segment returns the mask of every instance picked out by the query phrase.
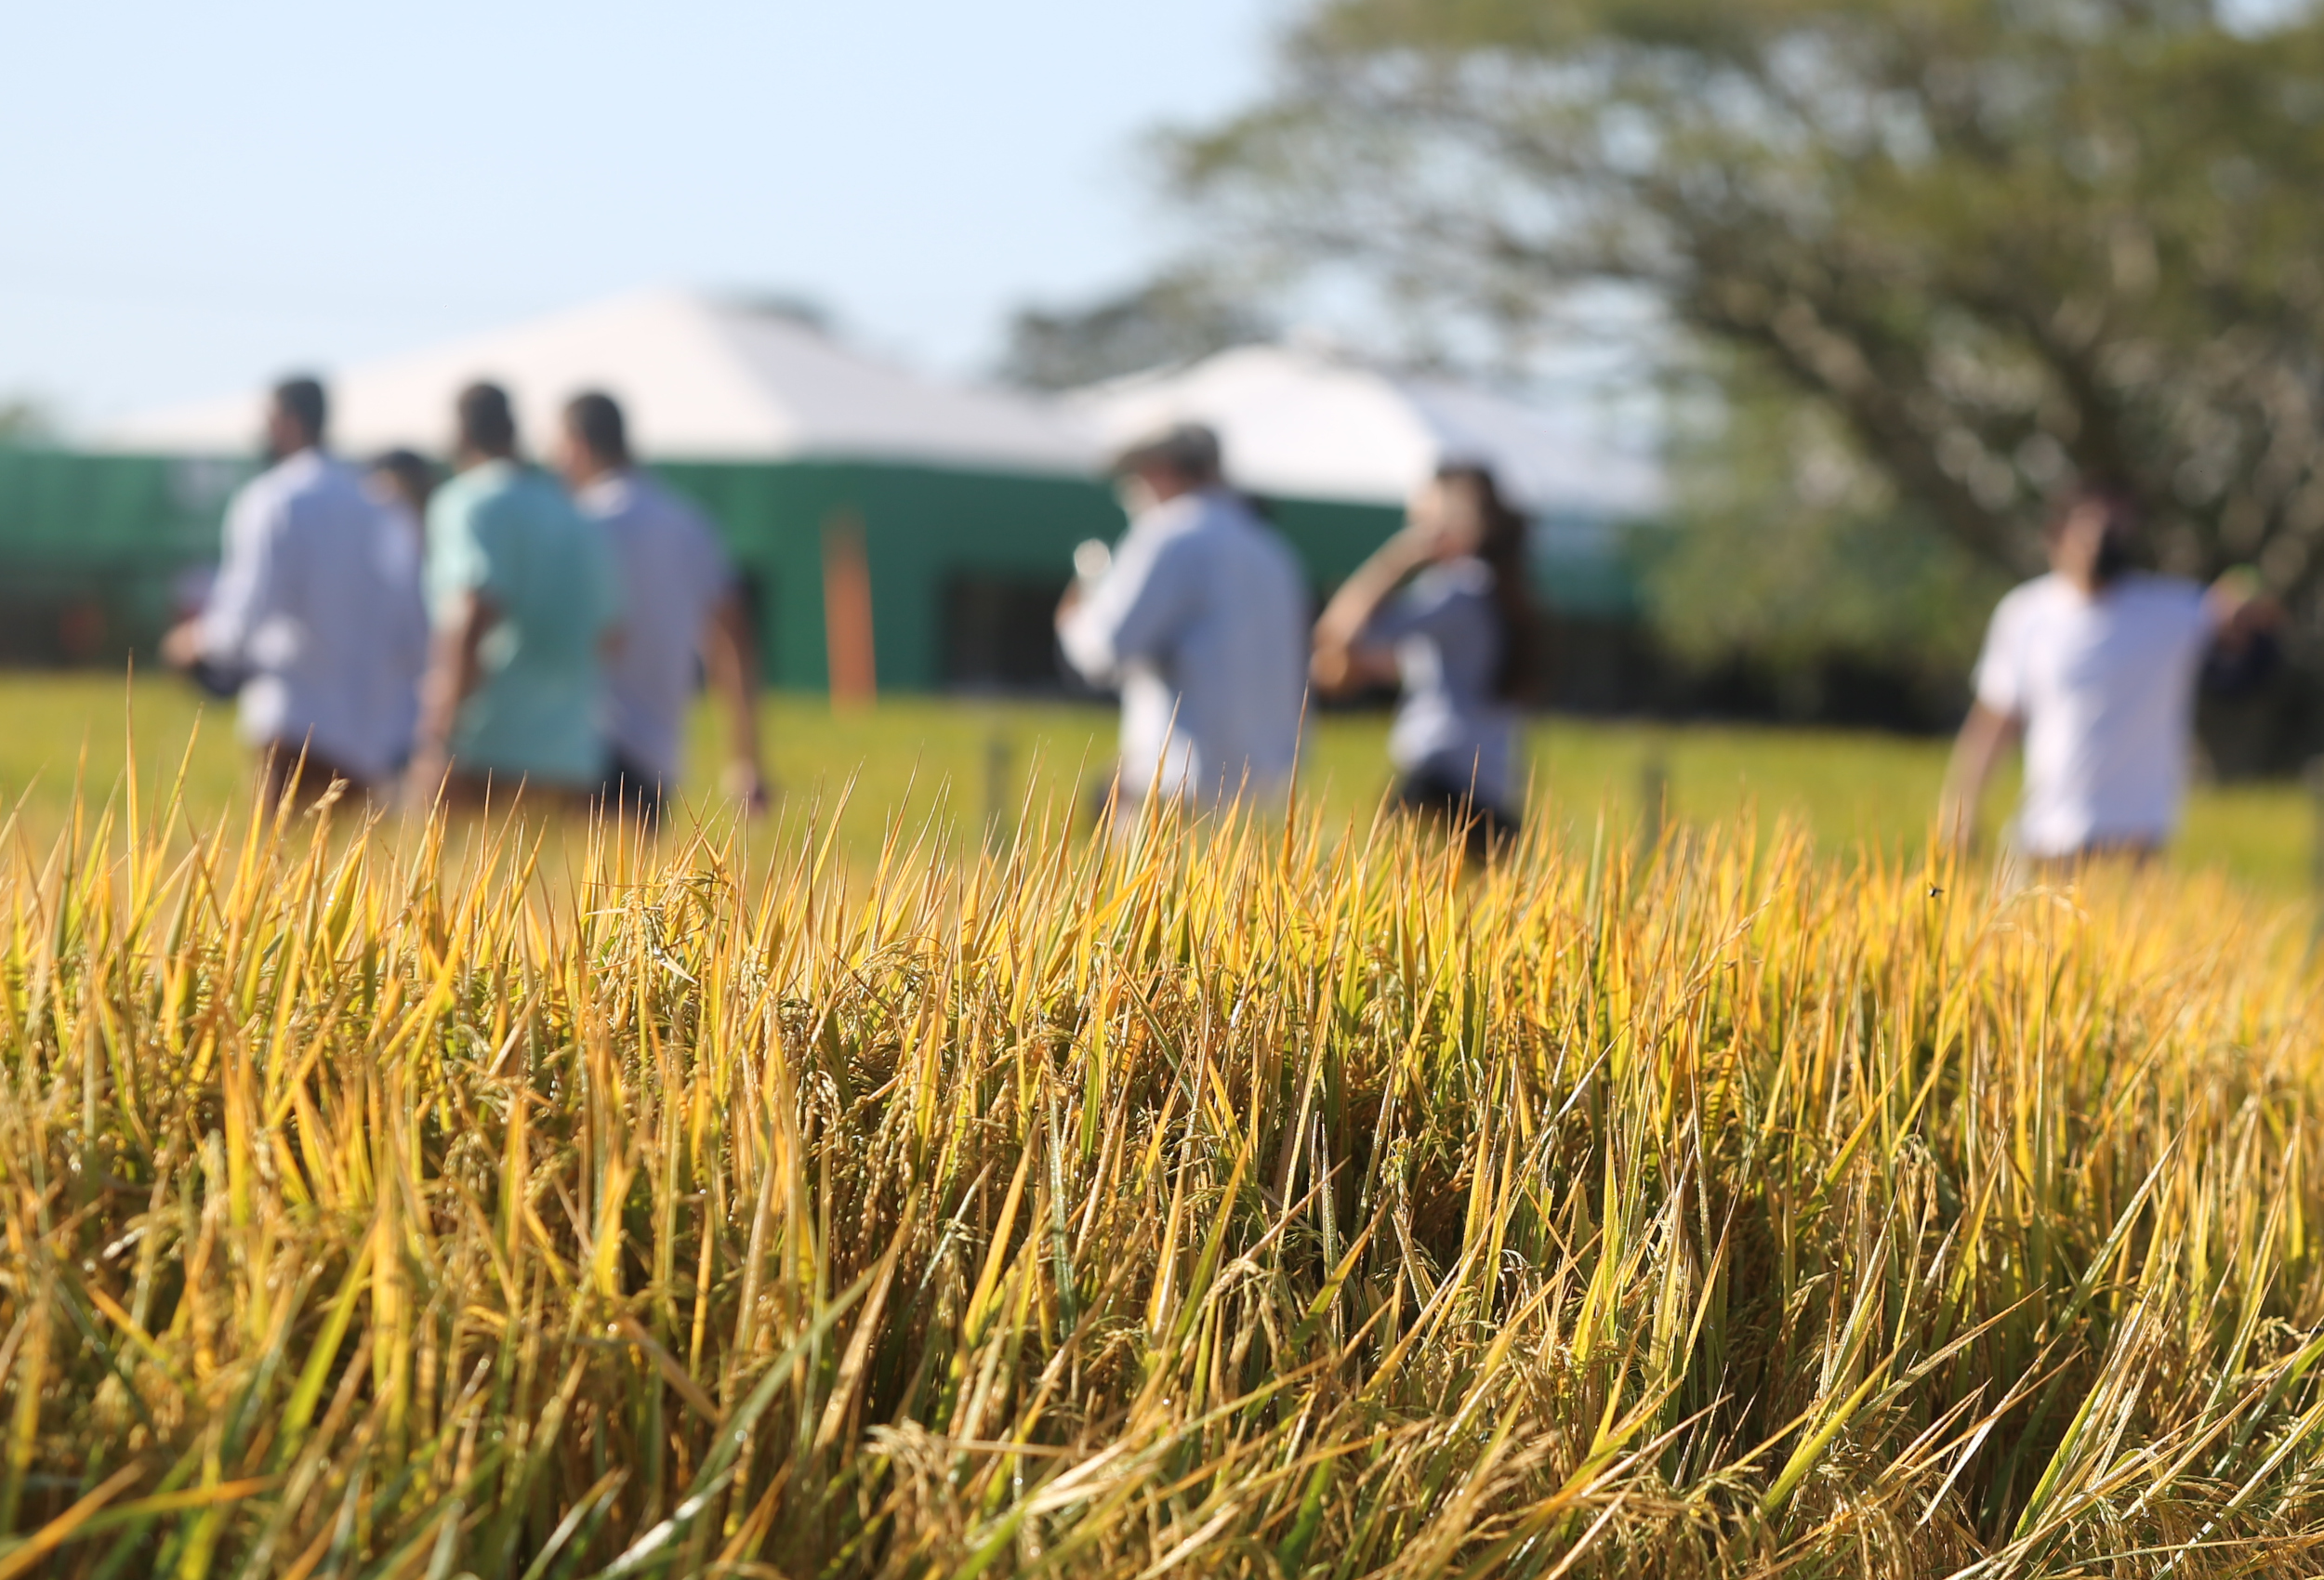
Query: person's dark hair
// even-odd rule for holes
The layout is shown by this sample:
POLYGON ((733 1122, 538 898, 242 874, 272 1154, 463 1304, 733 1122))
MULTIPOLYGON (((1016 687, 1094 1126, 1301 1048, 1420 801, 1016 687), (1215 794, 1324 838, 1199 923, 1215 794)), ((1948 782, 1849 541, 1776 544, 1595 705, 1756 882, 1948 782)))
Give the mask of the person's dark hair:
POLYGON ((1222 476, 1222 449, 1216 430, 1199 423, 1181 423, 1119 452, 1110 468, 1115 477, 1156 466, 1169 469, 1191 484, 1200 486, 1217 483, 1222 476))
POLYGON ((2095 482, 2081 485, 2060 498, 2045 528, 2049 535, 2055 536, 2078 512, 2093 507, 2104 512, 2105 521, 2101 542, 2092 566, 2093 579, 2099 587, 2108 586, 2134 568, 2134 551, 2140 522, 2139 502, 2129 490, 2114 483, 2095 482))
POLYGON ((310 442, 320 443, 324 438, 327 416, 327 400, 323 385, 313 377, 301 375, 283 379, 272 388, 271 398, 275 409, 297 424, 310 442))
POLYGON ((370 470, 389 481, 403 498, 416 512, 424 513, 437 482, 436 467, 412 450, 399 448, 388 451, 375 457, 370 470))
POLYGON ((573 398, 564 408, 563 416, 569 434, 601 463, 617 467, 629 466, 631 458, 623 411, 613 398, 600 391, 587 391, 573 398))
POLYGON ((457 438, 462 446, 488 455, 504 455, 514 452, 517 430, 508 396, 500 386, 488 382, 476 382, 463 388, 456 399, 457 438))
POLYGON ((1489 467, 1466 462, 1442 465, 1435 474, 1438 484, 1468 492, 1481 517, 1483 529, 1476 554, 1493 572, 1493 599, 1502 629, 1502 652, 1495 688, 1497 696, 1506 701, 1528 701, 1538 692, 1545 666, 1542 625, 1530 593, 1527 519, 1505 500, 1489 467))

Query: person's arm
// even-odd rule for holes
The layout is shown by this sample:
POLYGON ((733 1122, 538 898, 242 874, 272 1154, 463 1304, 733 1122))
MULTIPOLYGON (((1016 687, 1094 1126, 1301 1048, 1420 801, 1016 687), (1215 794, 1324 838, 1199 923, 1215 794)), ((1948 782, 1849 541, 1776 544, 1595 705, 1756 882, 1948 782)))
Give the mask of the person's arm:
POLYGON ((1431 540, 1408 528, 1391 537, 1353 573, 1327 604, 1314 627, 1311 678, 1327 693, 1341 692, 1394 677, 1393 655, 1361 647, 1359 640, 1382 606, 1404 581, 1429 560, 1431 540))
POLYGON ((164 661, 174 668, 190 671, 205 664, 231 673, 244 668, 249 641, 258 625, 279 604, 281 512, 263 494, 245 492, 231 507, 223 534, 221 565, 204 612, 175 625, 164 638, 161 652, 164 661))
POLYGON ((2282 603, 2266 591, 2257 573, 2241 568, 2226 572, 2211 586, 2204 597, 2204 617, 2216 647, 2233 654, 2256 640, 2273 635, 2288 621, 2282 603))
POLYGON ((730 589, 713 608, 702 633, 702 656, 710 687, 722 702, 729 718, 729 757, 720 779, 725 795, 745 801, 753 811, 764 809, 768 800, 757 711, 757 661, 747 612, 739 589, 730 589))
POLYGON ((1069 592, 1058 613, 1058 632, 1068 661, 1094 686, 1116 682, 1124 666, 1134 662, 1158 663, 1164 660, 1195 607, 1195 581, 1184 557, 1188 551, 1182 538, 1155 546, 1131 536, 1103 578, 1084 596, 1069 592))
POLYGON ((1951 849, 1965 851, 1974 849, 1980 806, 1996 766, 2021 733, 2021 719, 1979 702, 1974 704, 1956 739, 1940 799, 1939 836, 1951 849))
POLYGON ((488 599, 480 592, 470 591, 458 595, 432 639, 429 664, 421 687, 419 721, 408 776, 415 797, 424 799, 436 796, 451 765, 450 741, 461 704, 476 690, 481 675, 481 645, 500 615, 488 599))
POLYGON ((204 618, 198 614, 179 621, 164 634, 160 647, 160 657, 168 667, 181 671, 191 671, 205 661, 203 647, 204 618))

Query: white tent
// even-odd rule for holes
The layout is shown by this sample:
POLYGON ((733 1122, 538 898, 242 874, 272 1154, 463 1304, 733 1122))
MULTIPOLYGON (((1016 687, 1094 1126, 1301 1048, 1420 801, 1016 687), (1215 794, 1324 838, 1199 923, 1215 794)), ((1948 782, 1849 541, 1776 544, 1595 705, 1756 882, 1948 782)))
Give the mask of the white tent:
POLYGON ((1090 387, 1069 396, 1067 405, 1108 449, 1128 444, 1180 421, 1203 422, 1220 432, 1231 478, 1237 485, 1262 494, 1382 503, 1400 502, 1441 463, 1478 460, 1491 466, 1512 501, 1536 511, 1603 517, 1632 516, 1653 510, 1661 498, 1661 477, 1645 447, 1611 441, 1588 410, 1542 411, 1477 388, 1438 379, 1397 375, 1318 349, 1264 344, 1231 349, 1197 362, 1090 387))
MULTIPOLYGON (((654 459, 764 461, 810 458, 924 463, 998 471, 1085 472, 1098 456, 1089 436, 1047 406, 1008 393, 928 380, 856 352, 792 318, 678 291, 649 290, 448 345, 352 368, 330 377, 333 442, 357 455, 401 445, 439 454, 448 446, 455 393, 467 383, 489 377, 509 389, 526 442, 537 447, 550 436, 562 402, 585 388, 601 389, 624 402, 639 453, 654 459)), ((105 450, 164 454, 240 454, 256 443, 263 396, 249 392, 125 420, 98 438, 105 450)))

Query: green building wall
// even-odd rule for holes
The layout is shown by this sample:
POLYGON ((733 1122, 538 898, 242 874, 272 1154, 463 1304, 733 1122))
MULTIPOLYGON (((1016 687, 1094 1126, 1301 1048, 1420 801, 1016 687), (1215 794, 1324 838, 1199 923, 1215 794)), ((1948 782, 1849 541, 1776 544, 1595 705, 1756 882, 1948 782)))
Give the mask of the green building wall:
POLYGON ((173 614, 173 591, 184 572, 217 560, 224 502, 251 467, 237 462, 91 455, 63 451, 0 446, 0 661, 16 663, 115 662, 131 652, 149 651, 173 614))
MULTIPOLYGON (((755 593, 766 678, 779 687, 817 690, 828 683, 823 612, 824 532, 839 521, 860 522, 870 576, 878 680, 886 690, 934 690, 959 678, 947 665, 947 615, 963 578, 1011 587, 1018 625, 1046 623, 1046 602, 1070 577, 1072 549, 1085 538, 1116 539, 1125 523, 1109 488, 1100 481, 875 462, 799 461, 777 463, 675 463, 654 468, 669 485, 696 500, 714 520, 755 593)), ((243 462, 0 448, 0 661, 117 662, 127 652, 149 653, 172 615, 173 590, 189 570, 216 562, 225 499, 252 468, 243 462)), ((1342 579, 1401 523, 1394 507, 1308 500, 1277 500, 1267 509, 1301 555, 1318 596, 1342 579)), ((1619 565, 1545 560, 1543 590, 1553 609, 1595 614, 1625 613, 1635 597, 1619 565)))
MULTIPOLYGON (((823 536, 825 527, 847 520, 861 522, 872 587, 875 651, 879 684, 900 690, 931 690, 945 685, 946 585, 961 575, 1015 578, 1027 586, 1063 586, 1070 576, 1072 550, 1086 538, 1117 539, 1126 523, 1110 488, 1094 480, 1033 477, 891 464, 799 462, 776 465, 672 464, 654 468, 663 481, 692 497, 713 517, 757 592, 764 658, 771 679, 786 686, 819 688, 827 682, 823 613, 823 536)), ((1400 512, 1380 507, 1287 500, 1269 505, 1277 525, 1299 551, 1318 591, 1339 582, 1400 523, 1400 512)))
POLYGON ((1037 580, 1069 576, 1072 549, 1086 537, 1117 535, 1122 519, 1107 492, 1093 481, 887 464, 809 461, 761 465, 680 463, 654 468, 667 483, 695 499, 714 520, 756 594, 764 667, 773 684, 815 690, 827 684, 823 558, 825 529, 848 521, 860 525, 870 576, 877 673, 882 688, 928 691, 944 684, 944 589, 950 578, 971 573, 1037 580))

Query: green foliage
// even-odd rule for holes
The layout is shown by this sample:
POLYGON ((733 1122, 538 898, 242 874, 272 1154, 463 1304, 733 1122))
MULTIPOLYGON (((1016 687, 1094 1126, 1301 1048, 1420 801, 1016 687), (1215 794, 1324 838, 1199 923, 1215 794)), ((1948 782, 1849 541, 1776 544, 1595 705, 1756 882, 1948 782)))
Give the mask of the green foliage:
POLYGON ((29 444, 47 441, 54 438, 56 430, 53 415, 43 402, 33 398, 0 398, 0 444, 29 444))
POLYGON ((1259 311, 1217 281, 1195 271, 1167 272, 1129 291, 1078 309, 1024 308, 1013 316, 998 376, 1004 381, 1037 389, 1061 390, 1194 360, 1236 346, 1268 338, 1273 327, 1259 311))
POLYGON ((1512 332, 1540 320, 1578 286, 1616 283, 1650 296, 1678 330, 1730 349, 1829 409, 1851 442, 1931 524, 1998 567, 2031 569, 2044 498, 2079 474, 2126 485, 2146 501, 2161 562, 2196 574, 2246 560, 2312 616, 2324 575, 2324 20, 2303 5, 2262 35, 2231 30, 2200 0, 1317 0, 1289 36, 1275 94, 1248 114, 1177 144, 1180 183, 1248 246, 1320 268, 1356 267, 1400 292, 1423 283, 1438 304, 1512 332))
POLYGON ((1698 431, 1685 432, 1671 448, 1670 463, 1678 486, 1670 530, 1649 559, 1646 582, 1652 618, 1665 646, 1683 658, 1708 665, 1740 659, 1799 677, 1832 661, 1851 662, 1912 678, 1935 693, 1956 685, 1973 664, 1987 618, 2009 579, 1932 524, 1861 458, 1827 410, 1738 380, 1698 431))

